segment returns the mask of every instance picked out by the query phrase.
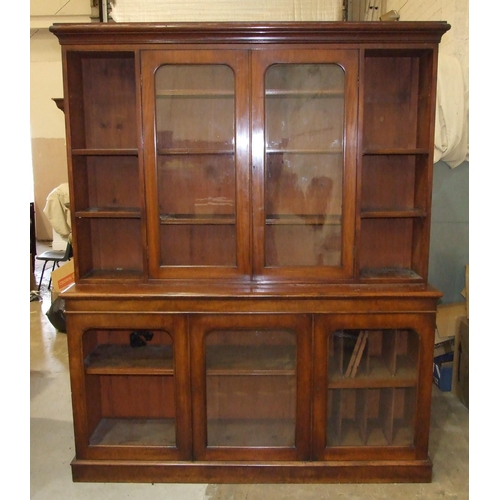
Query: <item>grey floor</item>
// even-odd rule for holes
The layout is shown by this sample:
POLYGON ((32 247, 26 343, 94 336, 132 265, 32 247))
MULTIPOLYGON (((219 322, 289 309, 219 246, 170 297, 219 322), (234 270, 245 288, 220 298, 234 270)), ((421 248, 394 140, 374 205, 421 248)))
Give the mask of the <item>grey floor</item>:
MULTIPOLYGON (((30 498, 34 500, 125 500, 310 500, 370 500, 389 499, 420 500, 429 499, 464 500, 469 498, 469 411, 453 394, 433 388, 432 414, 429 455, 434 465, 432 482, 428 484, 392 484, 272 485, 250 484, 239 485, 199 484, 130 484, 72 483, 70 463, 74 456, 74 448, 66 334, 58 332, 48 320, 45 314, 50 305, 50 294, 47 289, 50 272, 46 272, 41 289, 41 300, 30 301, 30 366, 31 382, 30 441, 30 498)), ((35 277, 38 283, 41 265, 36 264, 35 277)), ((39 242, 38 253, 47 248, 39 242)), ((483 498, 493 498, 488 494, 483 498)))

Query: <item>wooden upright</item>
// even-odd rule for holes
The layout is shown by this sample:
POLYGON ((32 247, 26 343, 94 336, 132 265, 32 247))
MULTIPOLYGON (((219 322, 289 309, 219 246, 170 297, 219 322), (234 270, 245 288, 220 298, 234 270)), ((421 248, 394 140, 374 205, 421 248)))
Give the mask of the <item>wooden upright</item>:
POLYGON ((438 43, 450 26, 443 22, 298 23, 60 24, 50 28, 61 42, 76 284, 65 292, 76 452, 72 467, 74 481, 200 482, 428 482, 432 477, 428 448, 436 303, 441 294, 427 283, 438 43))

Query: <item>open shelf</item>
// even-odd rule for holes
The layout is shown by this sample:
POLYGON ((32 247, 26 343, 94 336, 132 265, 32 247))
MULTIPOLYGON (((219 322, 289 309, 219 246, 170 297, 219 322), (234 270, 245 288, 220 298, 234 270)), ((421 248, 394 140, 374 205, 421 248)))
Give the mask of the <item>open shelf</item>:
POLYGON ((392 50, 367 49, 363 56, 364 76, 362 115, 363 132, 360 146, 361 163, 358 169, 358 190, 360 194, 359 229, 357 253, 358 277, 362 282, 424 282, 427 278, 428 249, 430 234, 430 219, 432 175, 432 139, 428 129, 432 110, 429 94, 428 80, 433 70, 433 51, 420 49, 392 50))
POLYGON ((141 213, 140 209, 133 207, 126 208, 126 207, 119 208, 115 207, 92 207, 85 210, 77 211, 74 215, 78 218, 110 218, 141 219, 141 213))
POLYGON ((361 279, 393 279, 400 280, 417 279, 424 280, 424 272, 422 268, 424 263, 415 257, 415 242, 419 241, 426 226, 427 219, 412 213, 418 217, 405 217, 361 218, 361 230, 358 253, 359 273, 361 279))
POLYGON ((130 154, 137 153, 138 142, 137 125, 135 52, 117 51, 102 52, 88 51, 86 52, 73 52, 68 56, 68 85, 75 90, 69 96, 70 121, 72 130, 71 139, 71 149, 79 154, 104 154, 114 154, 112 150, 120 150, 120 154, 130 154))
POLYGON ((393 156, 416 155, 429 155, 429 150, 425 148, 406 148, 378 148, 363 150, 362 154, 365 156, 393 156))
POLYGON ((77 156, 133 156, 138 157, 138 148, 93 148, 95 149, 87 148, 74 148, 71 152, 72 155, 77 156))
POLYGON ((114 216, 95 217, 89 212, 85 216, 76 218, 77 241, 80 249, 86 249, 78 254, 79 274, 80 278, 93 276, 94 278, 105 275, 109 278, 115 275, 123 279, 130 277, 135 277, 143 272, 142 223, 142 219, 137 217, 137 213, 134 211, 125 215, 119 211, 109 214, 114 216))
POLYGON ((77 216, 106 217, 121 216, 120 211, 127 217, 131 216, 136 217, 141 215, 141 202, 142 190, 140 186, 138 160, 135 155, 100 155, 79 156, 73 157, 73 183, 79 188, 75 190, 74 202, 77 216))
POLYGON ((80 279, 84 282, 105 283, 110 282, 114 283, 121 280, 128 281, 143 281, 143 272, 138 270, 120 269, 100 269, 98 270, 92 270, 80 276, 80 279))
POLYGON ((419 274, 412 270, 407 268, 399 268, 384 267, 380 268, 364 268, 360 270, 360 278, 364 280, 378 280, 386 278, 391 279, 398 279, 411 280, 422 281, 423 278, 419 274))
POLYGON ((363 209, 360 215, 362 219, 366 219, 371 218, 376 219, 399 218, 422 218, 427 216, 427 212, 423 210, 419 209, 410 209, 406 210, 394 209, 391 208, 387 209, 363 209))

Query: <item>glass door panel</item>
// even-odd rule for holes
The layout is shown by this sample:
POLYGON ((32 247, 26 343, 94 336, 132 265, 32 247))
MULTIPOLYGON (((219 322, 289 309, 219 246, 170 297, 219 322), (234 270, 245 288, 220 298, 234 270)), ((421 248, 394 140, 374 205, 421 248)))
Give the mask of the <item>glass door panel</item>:
POLYGON ((235 119, 235 76, 233 70, 225 64, 166 64, 159 67, 155 73, 157 178, 160 233, 160 266, 236 266, 236 192, 235 119))
POLYGON ((411 446, 414 442, 415 414, 418 379, 419 337, 415 330, 401 329, 384 329, 382 330, 337 330, 329 334, 328 353, 327 447, 350 446, 411 446))
POLYGON ((293 447, 295 442, 297 386, 296 335, 293 331, 281 330, 272 331, 266 330, 222 330, 209 332, 206 337, 206 390, 207 412, 207 446, 212 447, 293 447))
POLYGON ((82 400, 85 404, 85 413, 83 423, 79 414, 76 419, 76 427, 85 430, 83 439, 79 444, 89 458, 107 459, 116 456, 117 450, 130 459, 144 457, 145 447, 150 458, 187 458, 191 456, 190 417, 189 403, 185 395, 189 392, 189 380, 188 367, 178 361, 187 357, 186 322, 184 317, 167 315, 160 317, 138 317, 134 320, 118 315, 109 315, 107 326, 94 327, 99 321, 92 314, 76 320, 82 335, 73 342, 81 342, 79 346, 82 353, 82 379, 75 390, 82 391, 82 400))
POLYGON ((266 70, 265 81, 265 266, 340 266, 342 261, 342 231, 345 115, 344 111, 345 71, 339 64, 274 64, 266 70))

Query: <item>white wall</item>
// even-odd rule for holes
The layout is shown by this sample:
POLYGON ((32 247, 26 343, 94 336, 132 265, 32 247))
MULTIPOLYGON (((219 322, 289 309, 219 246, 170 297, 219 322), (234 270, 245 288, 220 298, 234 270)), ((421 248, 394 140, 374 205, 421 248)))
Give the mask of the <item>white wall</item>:
POLYGON ((395 10, 399 12, 401 21, 446 21, 451 25, 451 29, 444 35, 440 44, 440 53, 454 56, 459 60, 463 68, 465 80, 468 86, 469 62, 469 0, 387 0, 387 10, 395 10))

